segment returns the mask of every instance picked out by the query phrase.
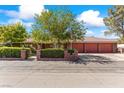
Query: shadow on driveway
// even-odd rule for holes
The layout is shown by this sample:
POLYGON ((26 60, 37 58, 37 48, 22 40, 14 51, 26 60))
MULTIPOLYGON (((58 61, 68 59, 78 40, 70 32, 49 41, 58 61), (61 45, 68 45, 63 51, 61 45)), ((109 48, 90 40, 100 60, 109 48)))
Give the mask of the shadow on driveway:
POLYGON ((80 55, 78 59, 73 61, 72 63, 79 64, 83 64, 87 65, 89 63, 94 62, 102 64, 108 64, 113 62, 111 58, 110 60, 110 58, 99 55, 100 56, 96 55, 91 55, 93 54, 89 55, 85 54, 87 55, 80 55))

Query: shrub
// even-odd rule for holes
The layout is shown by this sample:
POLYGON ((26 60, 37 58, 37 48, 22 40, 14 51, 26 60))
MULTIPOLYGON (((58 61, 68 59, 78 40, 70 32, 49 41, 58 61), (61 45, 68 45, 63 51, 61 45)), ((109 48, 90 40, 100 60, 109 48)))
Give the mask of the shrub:
POLYGON ((74 48, 70 48, 68 50, 67 48, 68 54, 69 52, 71 56, 75 51, 75 49, 74 48))
POLYGON ((34 48, 30 47, 32 57, 33 56, 37 55, 36 54, 36 50, 34 48))
POLYGON ((41 52, 41 57, 46 58, 64 58, 64 49, 56 48, 49 48, 45 49, 42 49, 41 52))
POLYGON ((22 50, 27 50, 27 57, 30 49, 29 48, 15 47, 0 47, 0 58, 20 58, 21 49, 22 50))

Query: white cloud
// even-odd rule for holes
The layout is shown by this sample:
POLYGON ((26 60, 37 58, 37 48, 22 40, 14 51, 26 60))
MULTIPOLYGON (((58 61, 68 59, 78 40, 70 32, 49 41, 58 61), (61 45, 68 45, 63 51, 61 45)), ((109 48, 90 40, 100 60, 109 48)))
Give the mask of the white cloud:
POLYGON ((108 37, 104 35, 104 32, 107 30, 101 30, 99 36, 98 37, 106 38, 108 37))
POLYGON ((33 23, 31 22, 23 22, 24 25, 28 28, 30 28, 31 27, 33 23))
POLYGON ((103 33, 107 31, 108 30, 102 30, 101 33, 103 33))
POLYGON ((25 5, 21 5, 19 8, 19 18, 24 19, 28 19, 33 18, 34 14, 38 14, 42 12, 44 10, 44 6, 39 4, 38 5, 32 4, 33 5, 23 4, 25 5))
POLYGON ((22 20, 18 19, 10 19, 8 20, 8 24, 18 23, 17 22, 23 23, 22 20))
POLYGON ((100 32, 102 33, 98 35, 100 36, 97 37, 107 38, 111 39, 115 39, 119 37, 113 34, 105 36, 104 33, 104 32, 108 30, 101 30, 100 32))
POLYGON ((43 11, 45 10, 43 5, 39 4, 35 5, 37 4, 30 4, 32 5, 24 4, 19 6, 19 11, 11 10, 0 10, 0 13, 6 14, 7 16, 18 19, 23 19, 27 20, 33 18, 35 14, 39 14, 43 11))
POLYGON ((20 22, 22 24, 27 28, 30 28, 31 27, 33 23, 31 22, 24 22, 20 19, 10 19, 9 21, 8 19, 8 24, 20 22))
POLYGON ((87 30, 86 36, 93 36, 94 34, 94 32, 90 30, 87 30))
POLYGON ((99 11, 91 10, 87 10, 89 11, 85 11, 81 13, 81 14, 77 16, 77 20, 79 21, 83 20, 87 25, 99 27, 100 26, 104 26, 103 18, 101 17, 100 16, 100 12, 99 11))
POLYGON ((6 15, 7 15, 11 17, 18 17, 18 12, 16 11, 7 11, 9 10, 5 11, 6 15))
POLYGON ((18 17, 19 13, 17 11, 11 10, 4 10, 0 9, 0 13, 3 14, 1 13, 5 14, 10 17, 18 17))

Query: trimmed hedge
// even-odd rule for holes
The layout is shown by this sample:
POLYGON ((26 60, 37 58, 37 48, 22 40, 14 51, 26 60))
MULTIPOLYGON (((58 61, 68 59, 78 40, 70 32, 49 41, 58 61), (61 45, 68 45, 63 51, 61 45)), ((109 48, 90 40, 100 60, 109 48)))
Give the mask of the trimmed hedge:
POLYGON ((58 48, 48 48, 46 49, 42 49, 41 52, 41 58, 64 58, 64 49, 58 48))
POLYGON ((75 49, 74 48, 70 48, 68 50, 67 48, 68 54, 69 52, 71 56, 75 51, 75 49))
POLYGON ((0 47, 0 58, 20 58, 21 50, 27 50, 27 57, 30 50, 29 48, 15 47, 0 47))

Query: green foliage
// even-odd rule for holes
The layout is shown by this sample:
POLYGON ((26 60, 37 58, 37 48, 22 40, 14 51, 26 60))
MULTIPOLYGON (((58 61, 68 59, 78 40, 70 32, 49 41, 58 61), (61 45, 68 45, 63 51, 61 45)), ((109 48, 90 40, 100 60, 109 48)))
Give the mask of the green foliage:
POLYGON ((20 23, 15 23, 15 24, 1 25, 0 26, 0 42, 4 43, 11 42, 9 43, 16 42, 22 42, 26 40, 28 33, 26 31, 25 27, 20 23))
POLYGON ((42 49, 41 52, 41 57, 46 58, 64 58, 64 49, 58 48, 49 48, 45 49, 42 49))
POLYGON ((68 53, 70 53, 72 55, 75 51, 75 49, 74 48, 71 48, 67 49, 68 53))
POLYGON ((45 11, 43 12, 39 15, 35 15, 35 22, 32 27, 33 28, 32 35, 33 37, 34 32, 35 30, 35 33, 40 33, 35 35, 34 36, 37 36, 33 39, 39 42, 41 42, 49 40, 55 44, 57 44, 56 48, 61 46, 61 43, 66 43, 71 41, 72 40, 82 39, 84 37, 86 30, 85 26, 84 28, 84 24, 83 22, 79 22, 77 21, 75 16, 71 13, 73 12, 61 10, 55 10, 53 11, 45 11), (45 35, 46 33, 45 38, 48 38, 44 40, 43 37, 45 32, 45 35))
POLYGON ((40 43, 49 42, 50 41, 50 37, 49 33, 45 32, 44 33, 42 29, 41 31, 39 30, 33 30, 32 33, 32 38, 35 43, 40 43))
POLYGON ((124 6, 120 5, 117 5, 108 10, 108 17, 104 18, 104 22, 108 29, 108 31, 105 31, 105 35, 107 35, 116 34, 114 35, 121 37, 119 38, 124 38, 124 6))
POLYGON ((122 44, 123 42, 124 44, 124 37, 122 37, 118 39, 118 43, 122 44))
POLYGON ((21 49, 22 50, 26 50, 27 52, 27 56, 28 54, 30 49, 29 48, 15 47, 0 47, 0 58, 20 58, 21 49))

